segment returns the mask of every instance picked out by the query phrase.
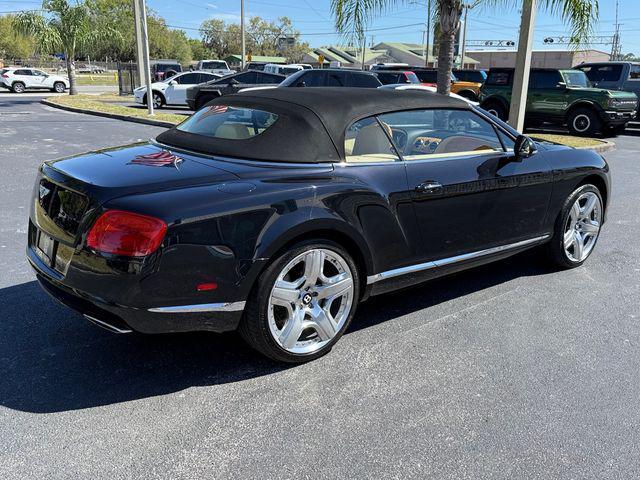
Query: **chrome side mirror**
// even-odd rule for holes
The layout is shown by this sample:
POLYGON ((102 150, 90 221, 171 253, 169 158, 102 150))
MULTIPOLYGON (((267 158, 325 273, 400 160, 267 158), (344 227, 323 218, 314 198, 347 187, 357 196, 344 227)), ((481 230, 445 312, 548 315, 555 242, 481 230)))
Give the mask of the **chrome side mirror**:
POLYGON ((537 152, 537 148, 534 141, 530 137, 523 135, 519 135, 516 140, 514 146, 514 152, 517 159, 522 159, 527 158, 533 155, 537 152))

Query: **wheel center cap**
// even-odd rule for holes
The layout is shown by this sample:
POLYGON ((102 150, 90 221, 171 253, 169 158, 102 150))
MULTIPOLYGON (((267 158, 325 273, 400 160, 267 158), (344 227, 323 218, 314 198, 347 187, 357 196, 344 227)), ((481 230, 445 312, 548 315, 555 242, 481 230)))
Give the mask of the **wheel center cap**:
POLYGON ((303 304, 307 305, 310 303, 311 303, 313 297, 312 296, 310 293, 305 293, 307 294, 303 295, 302 300, 303 304))

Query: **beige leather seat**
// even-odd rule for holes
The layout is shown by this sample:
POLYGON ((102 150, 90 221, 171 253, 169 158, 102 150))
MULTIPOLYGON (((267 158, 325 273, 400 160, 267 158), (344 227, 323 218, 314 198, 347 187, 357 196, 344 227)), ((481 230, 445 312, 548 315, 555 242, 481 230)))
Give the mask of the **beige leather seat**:
POLYGON ((226 123, 221 125, 217 128, 215 133, 215 137, 219 138, 230 139, 245 139, 251 137, 251 135, 247 127, 243 125, 237 124, 228 124, 226 123))

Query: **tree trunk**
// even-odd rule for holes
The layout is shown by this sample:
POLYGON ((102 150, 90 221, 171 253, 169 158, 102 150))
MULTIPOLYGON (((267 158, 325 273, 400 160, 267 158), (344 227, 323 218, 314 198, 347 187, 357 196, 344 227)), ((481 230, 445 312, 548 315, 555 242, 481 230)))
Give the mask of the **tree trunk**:
POLYGON ((462 2, 459 0, 438 0, 438 8, 440 32, 439 40, 438 59, 437 89, 438 93, 449 95, 450 92, 451 82, 451 75, 454 57, 453 53, 455 38, 460 26, 460 20, 462 12, 462 2))
POLYGON ((77 95, 78 93, 76 85, 75 60, 73 55, 65 54, 66 65, 70 88, 69 86, 69 95, 77 95))

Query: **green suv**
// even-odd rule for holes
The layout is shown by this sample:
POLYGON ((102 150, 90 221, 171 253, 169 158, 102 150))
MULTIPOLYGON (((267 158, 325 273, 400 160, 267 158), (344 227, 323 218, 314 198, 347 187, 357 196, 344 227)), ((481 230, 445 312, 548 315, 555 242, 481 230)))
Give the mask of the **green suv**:
MULTIPOLYGON (((565 70, 535 68, 531 70, 526 111, 526 126, 537 126, 545 122, 566 125, 574 135, 591 135, 597 132, 606 133, 623 131, 628 122, 635 117, 639 99, 634 93, 593 88, 583 71, 569 69, 565 70)), ((492 68, 480 91, 480 106, 485 110, 503 120, 508 118, 514 70, 507 68, 492 68)))

